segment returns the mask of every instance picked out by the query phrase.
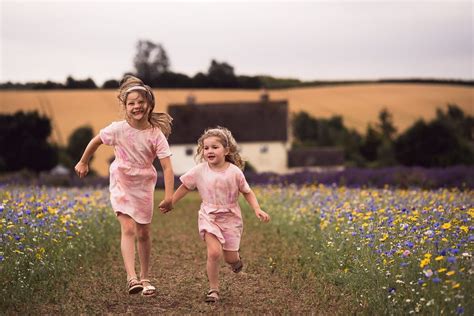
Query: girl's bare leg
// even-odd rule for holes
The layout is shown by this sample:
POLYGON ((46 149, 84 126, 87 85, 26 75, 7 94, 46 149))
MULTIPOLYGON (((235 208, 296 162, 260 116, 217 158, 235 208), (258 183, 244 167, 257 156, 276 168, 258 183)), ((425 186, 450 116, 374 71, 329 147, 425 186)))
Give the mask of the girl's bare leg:
POLYGON ((209 285, 210 289, 214 289, 218 290, 219 286, 218 276, 219 272, 219 267, 220 261, 222 254, 222 246, 218 240, 213 234, 205 233, 205 239, 207 247, 207 272, 209 281, 209 285))
POLYGON ((131 278, 136 277, 135 266, 135 245, 136 225, 135 221, 129 216, 118 212, 118 219, 120 223, 121 227, 121 250, 127 276, 127 281, 131 278))
POLYGON ((237 251, 228 251, 224 250, 223 253, 225 262, 229 264, 232 264, 237 263, 240 259, 239 252, 237 251))
POLYGON ((140 279, 148 279, 151 248, 150 224, 137 224, 138 246, 138 254, 140 261, 140 279))

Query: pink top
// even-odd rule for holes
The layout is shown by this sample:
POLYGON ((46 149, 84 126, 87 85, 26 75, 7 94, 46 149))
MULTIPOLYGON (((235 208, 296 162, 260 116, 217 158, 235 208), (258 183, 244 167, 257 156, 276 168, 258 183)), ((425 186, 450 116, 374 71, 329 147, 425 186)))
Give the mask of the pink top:
POLYGON ((181 182, 185 185, 187 189, 192 190, 197 189, 202 199, 204 205, 213 206, 216 208, 232 208, 225 206, 238 205, 239 192, 246 193, 250 193, 250 188, 243 173, 238 167, 231 163, 229 165, 224 171, 216 171, 210 168, 207 162, 204 162, 197 165, 180 177, 181 182))
POLYGON ((123 163, 149 166, 157 156, 160 159, 171 156, 171 152, 166 138, 159 128, 150 128, 143 130, 136 129, 130 126, 126 120, 113 122, 108 126, 101 130, 99 134, 103 143, 114 147, 116 159, 123 163))
POLYGON ((115 212, 128 215, 134 219, 137 223, 144 224, 150 223, 153 215, 153 198, 157 177, 156 171, 152 164, 156 156, 160 159, 170 156, 171 152, 166 138, 159 128, 152 128, 141 130, 131 127, 125 120, 112 123, 100 131, 99 135, 103 143, 107 145, 114 146, 115 159, 110 166, 110 196, 112 206, 115 212))

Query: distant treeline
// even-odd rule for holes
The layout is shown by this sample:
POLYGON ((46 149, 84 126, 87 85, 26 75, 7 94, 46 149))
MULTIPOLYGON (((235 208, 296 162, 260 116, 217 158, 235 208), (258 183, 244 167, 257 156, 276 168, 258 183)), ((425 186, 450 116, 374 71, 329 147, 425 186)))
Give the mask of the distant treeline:
MULTIPOLYGON (((392 83, 409 84, 434 84, 447 85, 466 86, 470 87, 474 86, 474 81, 470 80, 428 79, 418 79, 414 78, 402 79, 358 80, 321 81, 302 81, 297 79, 285 78, 277 78, 269 76, 231 76, 227 79, 221 78, 216 78, 200 72, 191 78, 185 74, 172 72, 168 72, 162 74, 157 80, 152 81, 150 85, 154 88, 211 88, 218 89, 222 88, 231 89, 279 89, 303 87, 331 86, 338 85, 367 84, 388 84, 392 83)), ((101 86, 97 85, 93 79, 77 80, 69 76, 64 83, 51 81, 41 82, 28 82, 24 83, 10 82, 0 83, 0 90, 61 90, 84 89, 116 89, 119 85, 119 80, 111 79, 104 82, 101 86)))
MULTIPOLYGON (((473 80, 407 78, 405 79, 357 80, 348 80, 332 81, 328 80, 316 81, 302 81, 298 79, 286 78, 277 78, 269 76, 254 76, 236 75, 233 66, 225 62, 212 61, 206 73, 200 72, 192 76, 170 70, 170 60, 166 51, 161 44, 145 40, 139 40, 137 44, 137 51, 133 61, 135 72, 125 73, 137 76, 153 88, 192 88, 259 89, 263 88, 270 89, 303 87, 335 85, 360 84, 389 83, 447 84, 451 85, 474 86, 473 80)), ((0 90, 14 89, 25 90, 72 89, 115 89, 119 87, 120 78, 106 80, 100 87, 90 78, 79 80, 69 76, 64 83, 50 81, 42 82, 12 83, 12 82, 0 83, 0 90)))

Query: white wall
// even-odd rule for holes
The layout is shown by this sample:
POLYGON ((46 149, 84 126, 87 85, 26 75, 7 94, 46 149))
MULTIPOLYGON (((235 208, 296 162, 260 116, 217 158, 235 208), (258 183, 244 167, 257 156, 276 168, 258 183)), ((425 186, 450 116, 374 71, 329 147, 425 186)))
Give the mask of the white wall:
POLYGON ((254 143, 245 143, 239 144, 240 148, 240 153, 243 159, 249 161, 256 170, 258 172, 269 172, 284 173, 287 169, 287 150, 286 143, 282 142, 256 142, 254 143))
POLYGON ((197 145, 190 144, 188 145, 170 145, 170 149, 173 155, 171 156, 173 168, 175 175, 181 175, 196 165, 194 159, 194 155, 197 149, 197 145), (186 152, 187 150, 192 151, 191 155, 187 155, 186 152))
MULTIPOLYGON (((283 173, 287 172, 287 151, 289 145, 283 142, 256 142, 254 143, 239 143, 240 153, 243 159, 249 161, 256 170, 258 172, 270 172, 283 173)), ((172 159, 173 168, 176 175, 180 175, 184 173, 195 165, 194 156, 198 145, 190 144, 188 145, 171 145, 170 148, 173 154, 172 159), (191 155, 187 155, 186 151, 191 152, 191 155)))

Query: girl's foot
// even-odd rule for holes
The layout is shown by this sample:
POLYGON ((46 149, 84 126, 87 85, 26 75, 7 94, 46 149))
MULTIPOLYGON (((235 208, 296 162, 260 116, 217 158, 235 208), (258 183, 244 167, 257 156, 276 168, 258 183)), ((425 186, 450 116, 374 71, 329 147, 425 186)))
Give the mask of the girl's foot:
POLYGON ((142 279, 141 282, 143 287, 142 288, 142 296, 144 296, 151 297, 156 295, 156 288, 152 285, 151 284, 149 279, 142 279))
POLYGON ((210 289, 207 294, 205 300, 206 303, 215 303, 219 301, 219 291, 216 289, 210 289))
POLYGON ((142 291, 143 290, 143 286, 137 278, 138 277, 132 277, 127 281, 128 293, 131 294, 136 294, 142 291))
POLYGON ((243 263, 241 258, 240 257, 239 261, 236 262, 231 264, 230 265, 231 268, 234 273, 239 273, 243 268, 243 263))

